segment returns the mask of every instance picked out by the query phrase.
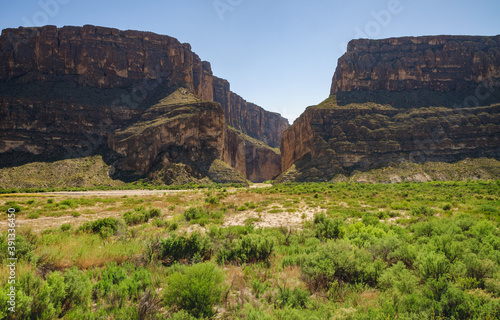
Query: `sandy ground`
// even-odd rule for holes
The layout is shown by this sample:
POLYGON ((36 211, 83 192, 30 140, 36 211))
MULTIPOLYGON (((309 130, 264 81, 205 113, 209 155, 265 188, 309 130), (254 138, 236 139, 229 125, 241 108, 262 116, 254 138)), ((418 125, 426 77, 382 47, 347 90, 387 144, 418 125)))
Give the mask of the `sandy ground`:
MULTIPOLYGON (((313 219, 315 214, 325 210, 317 208, 311 208, 305 205, 301 205, 295 212, 288 212, 278 203, 271 203, 269 207, 275 208, 279 207, 283 212, 275 213, 271 213, 264 211, 260 213, 252 210, 246 210, 241 212, 229 213, 225 215, 223 226, 228 226, 245 225, 246 219, 252 219, 254 227, 289 227, 300 228, 304 221, 313 219)), ((199 193, 203 193, 203 189, 197 189, 193 190, 123 190, 101 191, 61 192, 40 193, 36 196, 47 197, 56 197, 62 199, 87 196, 92 197, 121 197, 126 196, 131 197, 135 196, 139 197, 164 195, 183 194, 187 200, 194 197, 200 197, 199 193)), ((82 213, 79 217, 68 216, 52 217, 42 217, 35 219, 28 219, 24 216, 18 217, 16 220, 17 227, 26 227, 31 228, 36 233, 48 228, 57 228, 64 224, 70 224, 75 228, 87 221, 92 221, 98 219, 109 217, 121 217, 124 212, 97 212, 89 214, 82 213)), ((0 222, 0 231, 8 230, 8 221, 4 220, 0 222)), ((249 188, 263 188, 270 187, 270 184, 254 184, 249 188)), ((244 201, 240 199, 241 195, 235 194, 229 197, 234 197, 232 201, 244 201)), ((199 230, 201 226, 190 226, 187 231, 199 230)), ((260 197, 258 194, 253 197, 260 197)), ((229 192, 237 190, 228 190, 229 192)))

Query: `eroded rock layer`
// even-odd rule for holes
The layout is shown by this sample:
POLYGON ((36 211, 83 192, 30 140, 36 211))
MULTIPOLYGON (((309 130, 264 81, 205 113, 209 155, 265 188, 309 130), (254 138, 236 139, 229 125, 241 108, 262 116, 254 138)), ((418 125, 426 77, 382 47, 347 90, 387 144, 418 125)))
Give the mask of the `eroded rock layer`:
POLYGON ((254 104, 248 102, 241 97, 230 90, 230 85, 228 81, 220 78, 214 77, 214 91, 213 95, 214 101, 219 102, 223 108, 225 112, 227 120, 227 124, 249 136, 262 141, 272 147, 279 147, 280 141, 284 131, 289 127, 289 122, 279 114, 269 112, 254 104))
POLYGON ((500 37, 470 37, 438 36, 436 37, 398 38, 379 40, 356 40, 350 42, 347 53, 340 58, 333 80, 330 98, 317 106, 309 107, 284 134, 281 144, 282 168, 285 172, 278 181, 326 181, 338 174, 348 175, 357 170, 363 171, 386 166, 392 163, 441 161, 454 162, 470 157, 488 157, 500 159, 500 37))
MULTIPOLYGON (((191 161, 195 171, 207 172, 216 167, 219 176, 227 170, 219 163, 213 167, 214 160, 222 160, 225 140, 225 122, 237 124, 239 129, 256 138, 276 143, 284 129, 277 131, 274 121, 288 125, 279 115, 266 111, 239 98, 238 102, 225 103, 224 108, 233 111, 226 113, 214 99, 217 86, 209 63, 201 60, 191 49, 190 45, 181 43, 174 38, 148 32, 128 31, 86 25, 82 27, 62 27, 49 26, 32 28, 4 29, 0 38, 0 162, 4 166, 11 166, 36 160, 48 160, 89 156, 95 154, 105 154, 118 170, 131 171, 136 175, 145 174, 162 163, 191 161), (197 101, 187 104, 183 100, 164 108, 163 101, 179 90, 197 101), (246 117, 255 118, 244 122, 246 117), (265 135, 259 132, 265 128, 265 135)), ((238 96, 228 90, 225 94, 233 101, 238 96)))
POLYGON ((279 150, 271 147, 260 141, 252 138, 233 128, 228 127, 226 133, 225 140, 224 161, 233 167, 253 182, 262 182, 273 179, 281 173, 281 159, 279 150))

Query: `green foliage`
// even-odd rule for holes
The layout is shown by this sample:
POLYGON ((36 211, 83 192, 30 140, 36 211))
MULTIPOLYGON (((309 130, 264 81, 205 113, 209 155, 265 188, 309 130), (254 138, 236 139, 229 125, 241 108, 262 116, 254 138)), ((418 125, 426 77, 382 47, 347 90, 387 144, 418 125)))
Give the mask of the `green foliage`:
POLYGON ((116 263, 110 263, 101 272, 99 281, 94 286, 94 291, 99 299, 104 299, 109 307, 119 309, 125 308, 127 301, 138 301, 143 293, 152 284, 152 278, 150 272, 141 267, 137 268, 129 264, 121 266, 116 265, 116 263))
POLYGON ((123 223, 118 220, 114 218, 105 218, 92 221, 86 222, 78 228, 78 231, 83 231, 83 232, 99 234, 104 238, 111 236, 116 234, 123 223))
POLYGON ((79 270, 75 267, 67 269, 64 274, 64 281, 66 285, 67 291, 67 304, 71 306, 77 306, 81 307, 85 309, 90 303, 91 294, 92 290, 92 283, 88 277, 83 272, 79 270))
POLYGON ((202 207, 193 207, 188 209, 184 212, 184 216, 186 221, 197 220, 199 219, 208 217, 208 211, 202 207))
POLYGON ((206 209, 202 207, 191 207, 184 212, 184 216, 185 220, 193 224, 199 224, 203 226, 211 222, 219 223, 222 219, 223 214, 225 209, 224 208, 216 212, 211 212, 206 209))
POLYGON ((257 234, 250 234, 242 236, 240 239, 237 239, 219 249, 216 254, 216 259, 219 264, 230 263, 247 263, 264 262, 268 261, 273 252, 274 246, 274 241, 268 237, 257 234))
POLYGON ((323 213, 319 213, 314 216, 315 234, 317 238, 321 240, 332 239, 336 239, 343 238, 345 234, 343 223, 338 219, 333 220, 329 218, 323 213))
MULTIPOLYGON (((23 235, 18 233, 15 237, 15 246, 11 246, 15 248, 15 256, 16 258, 25 260, 30 261, 35 257, 34 254, 35 245, 31 242, 26 239, 23 235)), ((3 232, 0 236, 0 260, 4 261, 3 260, 7 258, 12 257, 9 253, 8 246, 9 248, 9 240, 7 232, 3 232)))
POLYGON ((159 217, 161 214, 161 210, 156 208, 154 208, 147 210, 144 206, 140 206, 142 207, 136 208, 132 211, 126 212, 123 216, 124 221, 128 225, 135 225, 143 223, 147 223, 151 218, 159 217))
POLYGON ((209 262, 196 264, 190 267, 186 267, 168 276, 166 280, 167 284, 164 295, 164 304, 169 307, 175 306, 186 311, 194 317, 210 317, 214 315, 214 306, 221 301, 222 295, 225 290, 223 273, 213 264, 209 262))
POLYGON ((68 231, 72 229, 72 225, 70 224, 63 224, 60 226, 60 230, 64 232, 64 231, 68 231))
POLYGON ((309 302, 310 295, 309 291, 298 288, 294 288, 292 291, 290 288, 278 286, 278 292, 275 298, 275 305, 281 308, 288 306, 292 308, 306 308, 309 302))
POLYGON ((183 235, 179 236, 175 234, 167 238, 160 241, 160 253, 159 255, 165 264, 171 264, 176 261, 185 260, 193 260, 195 257, 202 260, 209 260, 213 253, 213 245, 208 237, 204 237, 197 233, 193 233, 190 235, 183 235))
POLYGON ((317 248, 319 249, 307 255, 301 265, 301 271, 308 286, 313 290, 328 289, 332 283, 337 282, 341 284, 346 283, 366 283, 372 285, 376 284, 378 277, 383 269, 383 265, 379 263, 374 263, 370 254, 365 250, 353 245, 346 241, 340 240, 335 241, 331 240, 317 248))
POLYGON ((206 203, 214 205, 220 204, 218 203, 220 202, 218 197, 216 196, 210 196, 206 198, 205 199, 205 203, 206 203))

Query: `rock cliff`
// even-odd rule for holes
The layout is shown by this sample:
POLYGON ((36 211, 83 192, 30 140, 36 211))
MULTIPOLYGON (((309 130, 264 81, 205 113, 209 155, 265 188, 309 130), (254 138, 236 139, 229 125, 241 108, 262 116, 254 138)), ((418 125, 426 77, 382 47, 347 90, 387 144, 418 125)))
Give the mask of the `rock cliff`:
POLYGON ((227 127, 225 138, 224 161, 253 182, 262 182, 273 179, 281 173, 281 159, 279 149, 270 147, 261 141, 254 139, 231 127, 227 127))
POLYGON ((464 91, 468 89, 477 87, 482 81, 500 78, 500 36, 488 37, 464 36, 428 36, 424 37, 412 37, 394 38, 379 40, 369 40, 365 39, 353 40, 348 44, 347 52, 339 59, 337 68, 333 77, 331 91, 332 95, 342 92, 361 91, 371 90, 408 91, 419 89, 428 89, 433 91, 444 92, 464 91))
POLYGON ((284 133, 281 144, 282 166, 283 173, 278 181, 326 181, 338 174, 348 175, 357 170, 362 171, 386 166, 392 163, 441 161, 454 162, 470 157, 485 157, 500 158, 500 84, 500 37, 467 37, 440 36, 436 37, 402 38, 379 40, 356 40, 350 42, 347 53, 339 59, 338 66, 333 79, 331 96, 319 105, 308 108, 284 133))
MULTIPOLYGON (((279 141, 281 133, 274 124, 274 119, 289 124, 280 116, 248 103, 228 89, 224 94, 230 97, 230 103, 225 102, 224 108, 232 112, 226 114, 214 98, 220 79, 213 76, 210 65, 192 52, 189 44, 180 43, 177 39, 148 32, 128 31, 86 25, 82 27, 69 27, 57 28, 53 26, 30 28, 4 29, 0 38, 0 162, 4 167, 32 161, 82 157, 100 153, 119 170, 132 172, 135 177, 157 168, 161 163, 179 162, 195 166, 187 171, 198 171, 203 176, 217 166, 218 176, 227 171, 219 162, 214 166, 209 163, 224 159, 225 123, 237 123, 241 130, 271 143, 279 141), (172 96, 180 93, 192 100, 172 103, 172 96), (245 117, 257 115, 256 121, 244 121, 245 117), (259 133, 262 128, 269 128, 265 134, 259 133)), ((259 160, 254 160, 255 166, 260 167, 259 160)))
POLYGON ((230 91, 230 85, 228 81, 220 78, 214 77, 214 90, 213 95, 214 101, 219 102, 223 108, 226 114, 227 124, 253 138, 263 141, 272 147, 279 147, 280 141, 284 131, 289 127, 289 122, 279 114, 269 112, 254 104, 248 102, 236 94, 230 91))

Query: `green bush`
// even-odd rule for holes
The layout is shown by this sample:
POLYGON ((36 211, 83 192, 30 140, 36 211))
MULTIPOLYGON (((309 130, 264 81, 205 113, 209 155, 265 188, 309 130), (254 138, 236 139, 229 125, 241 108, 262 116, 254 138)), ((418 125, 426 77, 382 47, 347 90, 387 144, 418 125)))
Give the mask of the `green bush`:
POLYGON ((278 292, 275 299, 275 305, 279 307, 279 308, 283 308, 287 306, 294 308, 304 308, 308 305, 310 295, 309 291, 298 288, 295 288, 292 290, 286 287, 278 286, 278 292))
POLYGON ((218 197, 214 196, 210 196, 206 198, 205 197, 205 202, 209 204, 217 205, 220 202, 218 197))
POLYGON ((186 221, 197 220, 203 218, 208 217, 208 211, 201 207, 193 207, 188 209, 184 212, 184 216, 186 221))
POLYGON ((347 283, 366 283, 372 285, 376 285, 378 276, 383 271, 383 266, 379 263, 374 263, 370 254, 365 250, 357 247, 343 240, 336 241, 330 240, 328 242, 306 256, 301 266, 301 271, 308 286, 313 290, 324 289, 328 290, 331 284, 337 282, 340 284, 347 283))
MULTIPOLYGON (((21 234, 17 233, 15 237, 15 254, 18 259, 24 259, 30 261, 35 257, 34 254, 35 245, 29 241, 21 234)), ((0 236, 0 260, 3 260, 7 258, 13 258, 9 254, 8 248, 9 246, 8 240, 8 236, 7 232, 3 232, 0 236)))
POLYGON ((333 220, 329 218, 323 213, 319 213, 314 216, 314 228, 315 235, 318 239, 322 240, 331 239, 336 239, 343 238, 345 234, 345 229, 343 225, 342 221, 337 219, 333 220))
POLYGON ((142 206, 138 208, 133 209, 135 210, 124 213, 123 218, 124 219, 126 224, 129 225, 135 225, 143 223, 147 223, 151 218, 159 217, 161 214, 161 210, 157 208, 153 208, 148 210, 147 211, 145 207, 142 206))
POLYGON ((83 272, 74 267, 66 270, 64 274, 64 281, 66 285, 67 289, 67 300, 69 304, 75 306, 79 306, 85 308, 89 305, 92 291, 92 283, 88 277, 83 272))
POLYGON ((413 207, 410 212, 411 212, 412 215, 420 216, 418 215, 429 216, 430 216, 434 214, 433 210, 428 208, 425 206, 421 206, 417 207, 413 207))
POLYGON ((124 222, 120 223, 120 221, 114 218, 105 218, 92 221, 86 222, 78 228, 78 231, 83 231, 83 232, 99 234, 103 237, 107 237, 116 234, 123 223, 124 222))
POLYGON ((167 284, 164 295, 164 302, 167 307, 175 306, 176 308, 185 310, 194 317, 210 317, 214 315, 214 306, 221 301, 222 295, 225 290, 223 272, 213 264, 209 262, 196 264, 190 267, 186 267, 168 276, 166 280, 167 284))
POLYGON ((141 267, 137 268, 134 265, 126 264, 119 266, 115 262, 109 264, 103 269, 99 280, 94 286, 94 291, 98 298, 102 298, 112 307, 121 309, 125 307, 127 301, 138 301, 143 293, 152 284, 152 277, 148 270, 141 267))
POLYGON ((68 231, 72 229, 72 225, 70 224, 62 224, 60 227, 61 231, 68 231))
POLYGON ((274 241, 268 237, 257 234, 248 234, 236 240, 217 251, 216 258, 217 262, 221 264, 233 262, 238 263, 246 263, 265 262, 269 259, 273 252, 274 246, 274 241))
POLYGON ((170 264, 176 261, 189 259, 190 260, 196 257, 199 257, 199 259, 206 260, 210 259, 213 253, 213 245, 208 237, 204 237, 197 233, 193 233, 189 236, 185 235, 180 236, 174 235, 160 241, 160 257, 165 264, 170 264))

